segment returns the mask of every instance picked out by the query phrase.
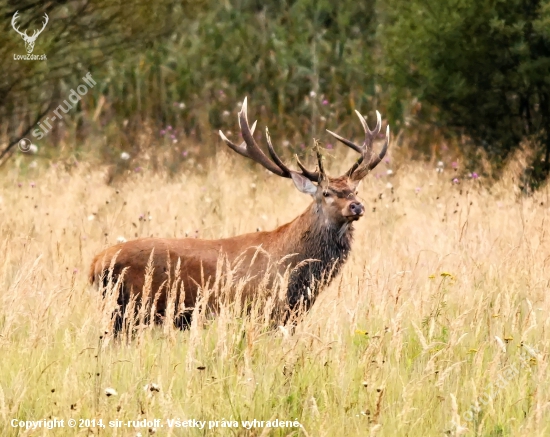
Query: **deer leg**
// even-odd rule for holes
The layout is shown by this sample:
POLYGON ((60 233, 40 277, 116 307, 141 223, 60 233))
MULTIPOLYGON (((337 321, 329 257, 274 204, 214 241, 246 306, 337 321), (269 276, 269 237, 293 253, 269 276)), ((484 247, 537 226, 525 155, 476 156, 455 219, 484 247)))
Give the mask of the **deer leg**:
MULTIPOLYGON (((114 319, 113 328, 115 337, 117 337, 122 330, 124 326, 124 319, 129 300, 129 296, 126 291, 123 283, 119 288, 117 298, 117 307, 112 313, 111 318, 114 319)), ((109 283, 107 272, 105 272, 103 276, 103 298, 106 299, 109 283)), ((112 283, 117 283, 117 275, 113 275, 112 279, 112 283)))
POLYGON ((189 329, 192 321, 192 315, 193 311, 191 310, 186 310, 176 315, 174 319, 174 326, 181 330, 184 330, 189 329))

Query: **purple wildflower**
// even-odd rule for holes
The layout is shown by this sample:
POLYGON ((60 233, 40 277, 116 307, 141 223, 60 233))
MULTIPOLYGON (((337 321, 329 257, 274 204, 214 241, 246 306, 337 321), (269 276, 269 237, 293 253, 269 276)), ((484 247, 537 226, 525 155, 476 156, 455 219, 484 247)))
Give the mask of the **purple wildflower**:
POLYGON ((475 172, 472 173, 472 178, 474 179, 478 179, 479 177, 477 173, 475 172))
POLYGON ((459 179, 458 178, 454 178, 452 182, 454 183, 452 184, 458 184, 459 183, 459 179))
POLYGON ((165 130, 161 130, 160 133, 160 135, 164 136, 166 132, 165 130))
POLYGON ((421 191, 421 187, 416 187, 415 190, 416 195, 417 194, 421 191))
POLYGON ((328 143, 326 148, 330 150, 333 149, 333 145, 330 143, 328 143))
POLYGON ((324 99, 322 102, 323 105, 328 105, 329 103, 327 99, 324 99))

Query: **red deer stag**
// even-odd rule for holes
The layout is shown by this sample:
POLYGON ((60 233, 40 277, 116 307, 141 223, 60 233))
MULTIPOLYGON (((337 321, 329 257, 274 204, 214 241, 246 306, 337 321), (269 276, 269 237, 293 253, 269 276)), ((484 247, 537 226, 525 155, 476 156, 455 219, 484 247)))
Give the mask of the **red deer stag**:
MULTIPOLYGON (((256 232, 218 240, 151 238, 143 238, 113 246, 96 255, 91 265, 90 282, 105 280, 109 268, 114 258, 113 278, 117 278, 126 269, 121 281, 122 285, 118 298, 119 309, 114 328, 120 329, 125 306, 133 295, 139 304, 145 283, 145 271, 152 253, 153 268, 151 290, 156 293, 156 313, 159 319, 164 318, 167 304, 167 280, 175 276, 174 267, 180 259, 180 279, 184 289, 184 304, 186 309, 192 309, 196 304, 199 286, 203 280, 216 276, 218 257, 223 254, 230 264, 241 258, 241 264, 234 276, 235 280, 252 277, 243 294, 243 299, 252 299, 257 285, 270 266, 276 265, 279 273, 289 272, 286 313, 289 314, 300 305, 306 310, 313 304, 321 286, 328 284, 338 273, 348 256, 351 246, 354 221, 363 216, 365 208, 356 196, 359 183, 384 157, 389 143, 389 125, 386 131, 385 142, 379 156, 373 153, 373 143, 381 128, 381 118, 377 110, 377 122, 374 132, 370 130, 363 116, 356 111, 365 132, 365 140, 360 146, 330 131, 336 139, 360 154, 360 158, 341 177, 328 177, 324 170, 321 155, 317 152, 318 170, 310 171, 297 159, 300 172, 289 169, 275 152, 266 127, 266 137, 270 160, 259 147, 253 136, 256 123, 250 129, 247 117, 247 100, 245 99, 238 117, 244 143, 235 145, 220 131, 221 139, 235 152, 255 161, 276 175, 291 179, 298 190, 311 196, 313 201, 304 212, 292 221, 269 232, 256 232), (282 262, 273 264, 274 259, 282 262)), ((186 326, 190 320, 189 310, 179 319, 180 327, 186 326)))

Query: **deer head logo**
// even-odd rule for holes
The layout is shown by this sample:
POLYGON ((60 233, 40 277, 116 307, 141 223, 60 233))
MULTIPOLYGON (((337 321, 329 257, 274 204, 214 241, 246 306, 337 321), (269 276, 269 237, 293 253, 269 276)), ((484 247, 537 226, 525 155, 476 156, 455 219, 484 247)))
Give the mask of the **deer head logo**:
POLYGON ((49 20, 48 16, 45 12, 44 18, 46 19, 43 23, 42 29, 38 30, 34 30, 31 36, 27 35, 27 29, 24 33, 19 31, 19 27, 16 27, 16 22, 18 18, 18 12, 17 10, 12 19, 12 26, 17 33, 22 37, 25 43, 25 46, 28 54, 32 53, 34 49, 34 45, 37 38, 42 32, 46 26, 49 20))

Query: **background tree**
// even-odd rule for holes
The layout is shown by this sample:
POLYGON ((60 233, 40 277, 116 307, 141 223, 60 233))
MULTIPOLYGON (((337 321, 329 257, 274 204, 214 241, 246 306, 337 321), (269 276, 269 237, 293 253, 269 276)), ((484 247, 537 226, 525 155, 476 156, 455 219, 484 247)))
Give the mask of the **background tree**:
POLYGON ((546 0, 511 0, 505 1, 483 0, 392 0, 380 4, 380 12, 385 25, 380 27, 379 37, 383 48, 384 79, 394 87, 393 110, 395 116, 400 116, 401 102, 406 92, 415 96, 424 104, 419 116, 427 119, 434 116, 441 127, 449 133, 463 133, 485 150, 498 167, 523 140, 529 140, 534 149, 530 174, 532 183, 537 184, 549 175, 550 165, 550 2, 546 0))
POLYGON ((110 0, 88 1, 70 0, 45 2, 23 1, 0 2, 0 15, 2 19, 2 32, 0 36, 0 55, 4 61, 0 75, 0 116, 4 137, 8 138, 7 143, 0 151, 0 158, 8 153, 20 137, 27 134, 49 107, 56 106, 63 92, 78 84, 84 74, 91 70, 96 71, 109 67, 109 61, 129 59, 138 51, 152 46, 161 39, 166 39, 173 32, 183 6, 188 13, 196 10, 196 5, 185 1, 162 0, 154 3, 136 2, 128 4, 110 0), (14 54, 26 54, 23 39, 12 29, 12 18, 17 10, 18 14, 17 26, 21 32, 32 34, 34 29, 40 29, 46 13, 50 19, 47 26, 37 39, 34 50, 34 55, 47 54, 47 61, 14 61, 14 54))

